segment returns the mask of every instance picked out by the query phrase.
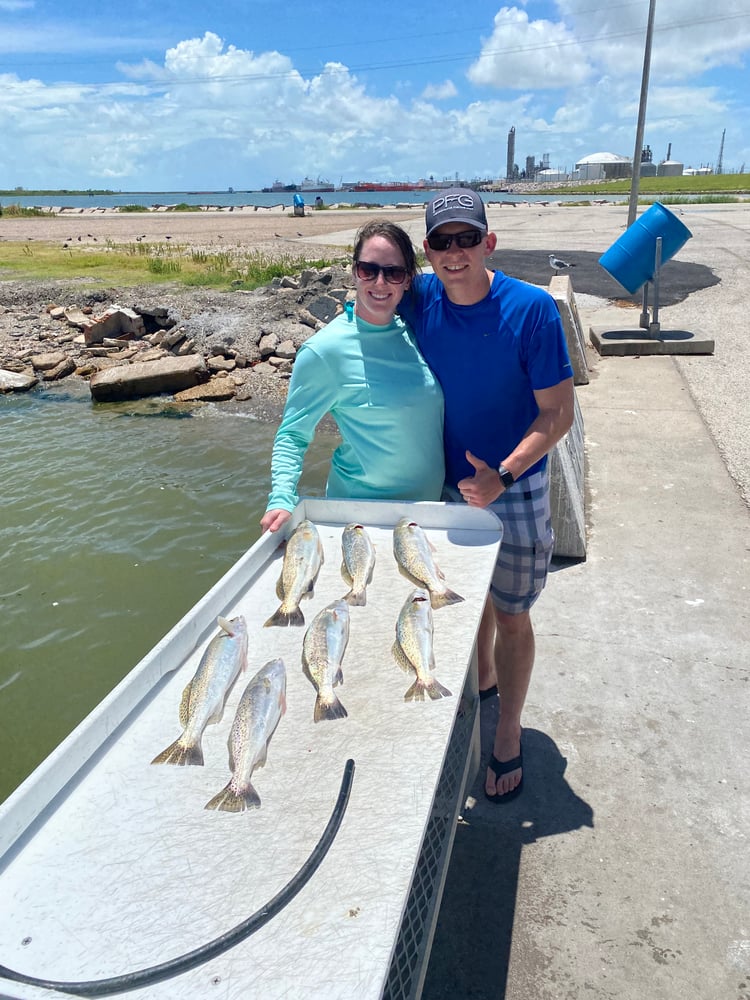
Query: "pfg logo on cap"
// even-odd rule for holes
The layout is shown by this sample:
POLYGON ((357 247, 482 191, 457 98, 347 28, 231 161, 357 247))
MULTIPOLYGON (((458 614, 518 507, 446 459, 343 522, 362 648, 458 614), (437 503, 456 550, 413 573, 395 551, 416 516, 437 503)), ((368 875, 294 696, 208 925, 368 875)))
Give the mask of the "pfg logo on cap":
POLYGON ((470 189, 460 188, 455 188, 446 191, 429 203, 426 212, 426 223, 427 237, 436 227, 452 222, 463 222, 473 227, 487 231, 487 222, 484 204, 480 196, 470 189))
POLYGON ((468 211, 472 211, 475 206, 474 196, 472 192, 462 192, 460 193, 447 194, 436 199, 431 203, 431 208, 434 215, 454 209, 460 209, 468 211))

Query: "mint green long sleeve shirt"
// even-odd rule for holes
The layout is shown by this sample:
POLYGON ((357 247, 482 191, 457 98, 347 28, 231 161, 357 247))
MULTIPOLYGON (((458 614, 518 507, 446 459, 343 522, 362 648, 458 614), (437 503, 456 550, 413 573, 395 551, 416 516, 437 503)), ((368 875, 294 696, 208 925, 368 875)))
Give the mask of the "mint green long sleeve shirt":
POLYGON ((275 439, 272 456, 272 485, 267 508, 293 510, 298 501, 297 486, 306 452, 321 417, 330 413, 338 425, 342 441, 333 454, 326 492, 331 498, 438 500, 444 481, 443 400, 441 388, 418 350, 409 329, 397 316, 389 326, 376 326, 344 312, 303 344, 296 357, 282 420, 275 439))

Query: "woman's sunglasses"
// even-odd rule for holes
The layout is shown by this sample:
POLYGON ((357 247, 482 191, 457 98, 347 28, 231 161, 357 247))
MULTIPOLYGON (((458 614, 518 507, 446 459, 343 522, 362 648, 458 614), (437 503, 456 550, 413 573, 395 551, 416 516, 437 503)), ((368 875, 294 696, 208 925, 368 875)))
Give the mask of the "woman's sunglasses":
POLYGON ((464 249, 472 248, 478 245, 484 238, 484 233, 476 229, 472 229, 453 234, 445 234, 433 233, 427 237, 427 242, 430 248, 435 251, 443 251, 448 250, 454 241, 459 248, 464 249))
POLYGON ((407 276, 407 268, 399 266, 382 266, 376 263, 360 260, 355 261, 355 270, 357 277, 364 281, 376 281, 381 271, 386 282, 397 285, 403 284, 407 276))

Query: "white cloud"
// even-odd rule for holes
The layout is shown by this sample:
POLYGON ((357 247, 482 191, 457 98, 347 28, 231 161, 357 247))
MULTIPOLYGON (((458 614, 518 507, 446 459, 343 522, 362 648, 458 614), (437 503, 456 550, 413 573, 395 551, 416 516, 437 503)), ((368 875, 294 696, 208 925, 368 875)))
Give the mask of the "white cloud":
MULTIPOLYGON (((494 176, 504 175, 508 130, 516 127, 516 162, 549 154, 552 164, 568 165, 599 148, 631 156, 636 124, 643 46, 643 9, 632 4, 592 13, 582 27, 564 8, 564 0, 558 6, 564 22, 531 21, 522 9, 505 7, 495 17, 492 37, 485 40, 466 80, 441 78, 409 87, 390 79, 391 93, 380 94, 342 62, 329 62, 314 73, 302 74, 290 57, 278 51, 257 51, 228 44, 212 31, 167 47, 162 58, 117 65, 122 81, 108 84, 52 83, 0 74, 3 97, 3 159, 0 163, 0 187, 68 187, 111 186, 155 190, 262 186, 277 178, 290 181, 320 174, 333 180, 494 176), (489 100, 484 87, 495 88, 489 100)), ((722 127, 727 126, 726 165, 750 158, 750 144, 745 129, 747 96, 739 73, 734 94, 711 77, 677 76, 680 52, 660 55, 655 44, 645 139, 659 159, 673 139, 675 158, 702 162, 715 158, 722 127), (710 147, 696 153, 698 136, 710 147)), ((692 40, 683 60, 703 66, 719 55, 719 44, 692 40)), ((678 11, 669 17, 694 18, 684 0, 672 0, 678 11)), ((737 22, 719 20, 718 38, 723 36, 737 22)), ((733 59, 750 48, 736 44, 733 59)))
POLYGON ((447 80, 438 84, 431 84, 424 88, 421 96, 426 100, 444 100, 456 96, 458 92, 454 84, 451 80, 447 80))
POLYGON ((495 15, 492 35, 483 41, 480 56, 468 70, 468 77, 474 84, 507 89, 541 89, 580 84, 591 75, 591 69, 584 49, 564 24, 543 20, 530 21, 526 12, 515 8, 504 7, 495 15))

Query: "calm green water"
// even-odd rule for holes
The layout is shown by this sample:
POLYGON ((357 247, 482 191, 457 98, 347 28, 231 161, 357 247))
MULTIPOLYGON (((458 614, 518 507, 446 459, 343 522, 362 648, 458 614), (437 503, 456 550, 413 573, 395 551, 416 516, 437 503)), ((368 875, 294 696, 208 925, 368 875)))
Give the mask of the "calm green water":
MULTIPOLYGON (((94 406, 86 385, 0 396, 0 801, 22 780, 178 620, 260 535, 259 521, 266 503, 274 426, 208 406, 181 417, 162 400, 94 406)), ((310 450, 300 490, 309 494, 322 494, 333 439, 322 436, 310 450)))

